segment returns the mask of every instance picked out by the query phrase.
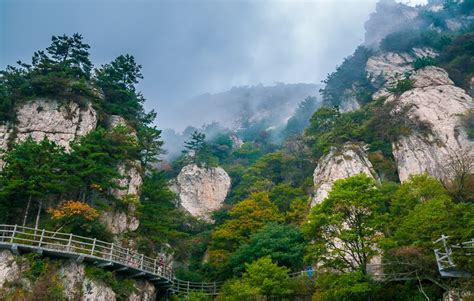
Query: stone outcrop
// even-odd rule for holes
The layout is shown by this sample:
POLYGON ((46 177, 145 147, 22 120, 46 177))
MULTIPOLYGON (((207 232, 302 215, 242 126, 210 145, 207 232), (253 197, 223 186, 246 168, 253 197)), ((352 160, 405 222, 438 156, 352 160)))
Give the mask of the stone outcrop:
POLYGON ((71 142, 78 137, 83 136, 96 128, 97 122, 97 114, 90 103, 83 108, 74 102, 64 103, 55 100, 47 99, 38 99, 21 104, 16 111, 16 122, 15 127, 16 137, 16 141, 21 141, 30 136, 37 142, 45 138, 68 149, 71 142))
POLYGON ((468 139, 462 124, 462 116, 474 107, 473 99, 461 88, 454 86, 446 71, 437 67, 429 66, 415 72, 411 77, 415 84, 415 88, 404 93, 398 99, 400 105, 412 107, 408 113, 413 118, 417 118, 431 127, 431 133, 423 133, 413 132, 408 136, 399 138, 393 145, 393 152, 398 168, 400 180, 405 182, 411 174, 418 174, 426 172, 431 175, 437 177, 448 176, 443 174, 446 166, 454 155, 467 151, 473 151, 474 143, 468 139))
POLYGON ((347 143, 338 149, 333 147, 329 153, 320 159, 314 173, 314 182, 315 192, 311 206, 322 202, 328 195, 332 188, 333 183, 337 180, 347 178, 362 173, 374 177, 376 174, 371 163, 368 158, 365 148, 361 145, 352 143, 347 143))
POLYGON ((413 62, 420 57, 433 57, 438 56, 436 52, 430 48, 414 48, 411 53, 406 53, 384 52, 373 56, 368 59, 366 66, 366 71, 371 77, 372 83, 380 90, 373 95, 374 99, 381 96, 388 96, 387 87, 388 87, 398 80, 404 78, 405 74, 409 73, 413 71, 413 62))
POLYGON ((16 280, 20 279, 21 274, 21 270, 20 266, 16 261, 14 257, 10 251, 4 250, 0 252, 0 292, 4 285, 8 282, 12 282, 16 280))
POLYGON ((136 207, 133 203, 129 203, 126 210, 118 209, 116 208, 105 212, 101 215, 99 219, 102 224, 105 225, 108 231, 113 234, 122 234, 128 232, 132 232, 138 229, 139 225, 139 220, 136 216, 136 207))
MULTIPOLYGON (((62 288, 62 292, 66 300, 101 301, 112 301, 117 299, 115 292, 107 284, 94 280, 88 278, 85 271, 85 265, 72 260, 62 261, 60 267, 51 278, 59 280, 62 288)), ((30 269, 29 262, 22 257, 14 256, 9 250, 0 251, 0 298, 12 291, 20 289, 26 293, 31 293, 34 288, 34 283, 25 275, 30 269)), ((126 298, 130 301, 155 301, 157 292, 155 287, 151 282, 140 280, 135 280, 134 285, 137 290, 126 298)))
POLYGON ((221 207, 226 197, 231 185, 231 180, 227 173, 220 167, 207 168, 205 167, 200 167, 195 164, 184 166, 176 179, 172 183, 171 188, 177 195, 180 205, 194 216, 210 220, 210 214, 221 207))

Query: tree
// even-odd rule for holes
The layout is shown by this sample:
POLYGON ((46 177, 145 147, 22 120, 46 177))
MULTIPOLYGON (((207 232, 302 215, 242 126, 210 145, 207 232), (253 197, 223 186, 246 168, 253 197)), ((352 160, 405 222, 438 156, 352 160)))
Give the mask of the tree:
POLYGON ((281 266, 285 266, 294 270, 301 269, 303 262, 303 258, 305 245, 302 233, 296 226, 272 223, 269 223, 252 235, 247 243, 241 246, 234 252, 229 260, 229 266, 235 275, 243 272, 245 267, 245 262, 251 262, 262 257, 268 256, 276 263, 281 266))
POLYGON ((192 163, 197 163, 199 156, 206 146, 205 138, 205 134, 203 134, 197 131, 194 131, 191 135, 190 140, 184 142, 185 146, 184 145, 185 150, 183 150, 183 152, 192 158, 192 163))
POLYGON ((224 300, 259 300, 264 298, 267 299, 279 299, 287 297, 292 293, 288 275, 289 269, 279 266, 272 262, 271 258, 269 256, 258 259, 250 264, 246 264, 246 270, 241 279, 231 280, 224 285, 223 294, 224 300))
POLYGON ((157 127, 148 125, 154 120, 156 116, 156 112, 152 112, 148 114, 150 115, 149 122, 148 121, 139 125, 137 130, 138 146, 140 153, 140 158, 142 165, 147 168, 151 168, 153 163, 159 162, 158 156, 163 153, 162 147, 164 142, 161 139, 161 135, 162 131, 157 129, 157 127))
POLYGON ((216 266, 222 266, 227 260, 229 254, 237 249, 242 243, 246 243, 251 235, 256 232, 267 223, 272 222, 278 222, 283 221, 283 217, 278 211, 277 207, 269 201, 268 193, 260 192, 262 193, 253 193, 250 198, 242 201, 233 207, 229 212, 230 218, 221 225, 215 228, 211 235, 212 239, 210 246, 210 262, 216 266))
POLYGON ((144 78, 140 72, 141 66, 136 63, 134 56, 128 55, 121 55, 109 64, 103 65, 95 71, 98 86, 102 89, 105 97, 103 104, 104 109, 107 113, 120 115, 136 123, 140 123, 145 115, 143 106, 144 98, 140 93, 136 91, 135 84, 137 84, 139 79, 144 78))
POLYGON ((121 189, 116 182, 121 176, 117 169, 118 163, 128 160, 136 160, 140 158, 139 155, 138 144, 134 136, 129 134, 129 129, 122 126, 117 126, 111 131, 107 131, 103 128, 99 128, 82 137, 71 145, 71 153, 68 157, 68 172, 70 176, 70 185, 74 187, 73 191, 79 191, 77 198, 82 201, 91 201, 92 191, 103 193, 107 192, 111 189, 121 189))
MULTIPOLYGON (((63 148, 46 139, 36 143, 30 136, 25 141, 14 145, 13 147, 3 158, 5 165, 0 174, 0 198, 5 202, 14 199, 23 199, 28 201, 25 205, 20 201, 20 206, 25 209, 23 217, 23 225, 27 224, 30 209, 32 203, 36 203, 38 208, 35 225, 37 228, 42 208, 43 200, 51 196, 64 190, 65 180, 65 153, 63 148)), ((7 203, 2 206, 8 206, 7 203)))
POLYGON ((64 227, 69 227, 69 232, 79 234, 75 231, 70 231, 76 228, 80 228, 83 224, 95 221, 99 215, 97 210, 82 202, 71 200, 65 201, 55 208, 50 208, 47 210, 50 214, 52 219, 56 225, 56 233, 61 231, 64 227))
POLYGON ((71 37, 66 35, 60 36, 53 36, 51 45, 46 48, 46 53, 43 51, 38 51, 33 54, 32 64, 35 71, 44 75, 49 72, 63 71, 68 76, 76 78, 84 77, 89 80, 92 64, 89 58, 89 54, 88 50, 90 46, 82 42, 83 37, 80 34, 76 33, 71 37))
POLYGON ((289 210, 293 200, 298 198, 303 199, 307 197, 301 188, 295 188, 288 184, 283 183, 277 185, 273 187, 269 194, 269 196, 272 202, 277 205, 277 206, 281 212, 285 212, 289 210))
POLYGON ((311 242, 308 248, 309 258, 322 265, 341 271, 359 271, 366 274, 366 266, 372 257, 377 254, 377 244, 381 237, 381 228, 383 224, 382 213, 384 205, 382 196, 377 187, 375 180, 363 174, 336 181, 328 197, 321 203, 313 207, 305 227, 307 238, 311 242))
POLYGON ((317 276, 315 288, 315 292, 313 296, 313 300, 318 301, 332 300, 351 301, 360 301, 371 300, 371 297, 376 289, 376 285, 372 282, 368 276, 361 272, 357 271, 356 272, 344 273, 345 274, 325 273, 317 276))
POLYGON ((302 133, 307 126, 309 125, 309 121, 316 108, 317 104, 317 98, 309 96, 299 104, 295 111, 293 115, 287 122, 286 126, 284 130, 284 137, 289 136, 297 134, 302 133))

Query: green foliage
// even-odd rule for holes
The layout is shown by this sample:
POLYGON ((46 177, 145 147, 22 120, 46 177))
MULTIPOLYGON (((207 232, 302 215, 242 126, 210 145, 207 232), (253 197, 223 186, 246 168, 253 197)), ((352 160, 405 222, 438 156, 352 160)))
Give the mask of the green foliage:
POLYGON ((6 164, 0 174, 0 208, 3 218, 7 221, 16 221, 20 223, 19 216, 24 217, 20 212, 27 207, 25 215, 28 215, 28 211, 27 204, 37 203, 63 191, 68 187, 63 177, 65 173, 65 153, 63 148, 45 139, 37 143, 30 137, 21 143, 15 144, 11 150, 2 157, 6 164))
POLYGON ((64 99, 73 100, 81 104, 81 100, 85 97, 95 100, 96 96, 88 82, 91 75, 92 64, 89 59, 89 45, 82 42, 82 36, 77 33, 70 37, 65 35, 61 36, 53 36, 51 45, 44 51, 38 51, 34 53, 31 65, 20 62, 18 62, 18 67, 8 66, 5 70, 0 72, 0 97, 0 105, 3 109, 0 118, 0 122, 10 121, 14 121, 14 104, 20 101, 24 101, 35 96, 52 96, 58 99, 64 99))
POLYGON ((433 58, 429 56, 422 56, 424 57, 419 57, 413 62, 413 66, 414 70, 418 70, 428 66, 436 65, 436 60, 433 58))
POLYGON ((343 63, 337 67, 335 72, 329 74, 323 82, 326 84, 325 88, 320 90, 324 102, 332 106, 338 106, 348 97, 346 92, 351 91, 355 88, 356 95, 349 95, 349 97, 355 96, 360 103, 366 103, 367 100, 374 91, 370 84, 368 77, 365 71, 365 66, 369 58, 373 53, 373 51, 360 45, 354 53, 354 54, 344 59, 343 63))
POLYGON ((140 72, 141 66, 136 63, 134 57, 128 54, 118 56, 115 60, 108 64, 102 65, 96 72, 97 85, 101 88, 104 94, 104 101, 101 105, 106 113, 111 114, 120 115, 134 122, 139 122, 144 116, 144 111, 143 107, 144 99, 141 93, 137 92, 135 86, 138 82, 138 80, 144 78, 140 72))
POLYGON ((311 242, 308 248, 308 258, 325 266, 341 271, 353 270, 365 273, 366 265, 375 254, 379 238, 379 232, 384 222, 383 214, 384 210, 384 199, 374 180, 366 175, 363 174, 336 181, 328 197, 321 203, 314 206, 308 218, 308 222, 305 226, 305 234, 311 242), (338 244, 334 245, 335 238, 339 240, 338 244))
POLYGON ((301 199, 305 199, 307 196, 301 188, 295 188, 288 184, 283 183, 277 185, 273 187, 269 194, 269 196, 272 202, 277 205, 277 206, 281 212, 285 212, 289 210, 292 202, 297 198, 301 199))
POLYGON ((401 79, 397 81, 391 86, 388 89, 388 91, 398 96, 399 96, 405 92, 410 90, 414 88, 414 81, 408 78, 404 78, 406 79, 401 79))
POLYGON ((413 48, 420 47, 429 47, 433 48, 437 50, 442 50, 444 46, 450 43, 450 38, 447 36, 434 30, 427 30, 408 29, 392 33, 383 38, 380 44, 380 49, 384 51, 403 52, 410 52, 413 48))
POLYGON ((246 264, 246 270, 241 279, 234 279, 225 283, 222 294, 221 300, 257 300, 265 298, 274 299, 281 299, 289 296, 292 292, 288 275, 288 268, 280 267, 277 264, 273 263, 270 257, 263 257, 250 264, 246 264))
POLYGON ((117 169, 118 164, 127 160, 139 159, 139 151, 138 144, 134 136, 130 135, 128 129, 123 126, 119 126, 110 131, 99 128, 82 137, 71 145, 72 151, 68 159, 68 166, 71 185, 77 189, 79 187, 79 199, 84 200, 91 200, 98 194, 102 194, 111 188, 120 189, 116 182, 121 176, 117 169))
POLYGON ((205 135, 205 134, 195 131, 191 134, 190 140, 186 141, 185 142, 185 147, 184 145, 185 150, 183 150, 183 153, 191 158, 191 162, 193 163, 197 163, 202 151, 206 148, 205 135))
POLYGON ((303 236, 299 229, 295 226, 289 225, 270 223, 265 226, 252 235, 247 243, 242 245, 234 252, 229 260, 229 270, 231 270, 233 275, 239 274, 243 272, 245 267, 245 263, 254 261, 262 257, 268 256, 276 263, 281 266, 285 266, 294 270, 301 269, 303 261, 304 249, 304 241, 303 236))
POLYGON ((129 279, 124 279, 120 278, 114 273, 94 266, 88 265, 85 269, 85 275, 90 279, 96 281, 101 282, 110 287, 115 293, 118 300, 127 300, 129 295, 137 291, 134 285, 133 280, 129 279))
POLYGON ((235 205, 229 212, 229 218, 221 225, 215 228, 212 232, 212 240, 210 246, 210 262, 216 267, 220 267, 224 266, 230 253, 234 251, 242 244, 248 242, 250 236, 261 228, 267 223, 272 222, 279 222, 283 221, 283 215, 279 213, 278 209, 270 200, 267 193, 262 192, 252 194, 250 198, 242 201, 235 205))
POLYGON ((448 46, 444 48, 439 57, 440 66, 445 69, 456 84, 468 90, 470 84, 470 80, 474 75, 474 32, 469 32, 455 38, 448 46))
POLYGON ((299 104, 291 118, 287 122, 285 129, 283 131, 283 136, 285 137, 293 135, 302 133, 309 124, 309 120, 311 117, 317 106, 317 101, 316 97, 308 97, 299 104))
POLYGON ((352 273, 337 274, 327 273, 318 275, 315 287, 316 290, 313 296, 313 300, 318 301, 340 300, 343 301, 355 301, 359 300, 361 301, 370 300, 373 293, 376 288, 376 284, 371 281, 369 277, 361 272, 350 272, 352 273))
POLYGON ((169 244, 177 250, 174 256, 178 259, 186 258, 189 255, 187 250, 189 247, 187 240, 193 234, 195 234, 202 229, 199 223, 182 209, 178 207, 175 201, 175 195, 168 187, 168 180, 164 172, 154 171, 146 176, 144 180, 140 202, 141 206, 139 210, 140 224, 137 232, 143 237, 140 241, 140 248, 148 253, 155 253, 161 251, 155 248, 165 244, 169 244))

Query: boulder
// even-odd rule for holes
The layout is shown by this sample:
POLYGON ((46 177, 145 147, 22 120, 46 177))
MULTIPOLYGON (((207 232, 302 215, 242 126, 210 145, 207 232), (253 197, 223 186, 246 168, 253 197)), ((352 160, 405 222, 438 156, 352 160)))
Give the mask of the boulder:
POLYGON ((184 166, 176 179, 172 182, 171 189, 177 194, 178 200, 180 205, 194 216, 209 220, 212 212, 221 208, 223 204, 231 185, 231 179, 222 167, 200 167, 195 164, 184 166))

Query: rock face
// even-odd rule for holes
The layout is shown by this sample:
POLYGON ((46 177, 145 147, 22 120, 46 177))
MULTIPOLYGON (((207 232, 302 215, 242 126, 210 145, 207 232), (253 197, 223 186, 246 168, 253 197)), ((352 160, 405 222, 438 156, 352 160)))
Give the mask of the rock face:
POLYGON ((369 58, 366 65, 366 72, 371 76, 373 84, 380 89, 373 97, 374 99, 388 94, 386 88, 399 79, 403 79, 405 74, 413 71, 413 67, 412 65, 415 59, 419 57, 434 57, 438 54, 433 50, 429 48, 414 48, 412 53, 404 53, 384 52, 369 58))
POLYGON ((107 211, 102 214, 99 219, 101 223, 105 225, 108 231, 113 234, 122 234, 128 232, 132 232, 138 229, 139 225, 139 220, 136 216, 136 208, 134 204, 129 204, 127 210, 115 209, 110 210, 112 211, 107 211))
MULTIPOLYGON (((101 301, 109 301, 118 299, 112 288, 101 282, 93 280, 88 278, 85 271, 85 265, 72 260, 62 261, 59 268, 52 277, 58 279, 61 283, 63 289, 62 292, 66 300, 101 301)), ((0 251, 0 298, 11 291, 20 289, 26 293, 31 294, 34 284, 24 273, 30 270, 28 261, 23 258, 14 256, 9 250, 0 251)), ((149 282, 140 280, 135 280, 134 285, 137 291, 128 296, 128 300, 133 301, 149 301, 156 300, 156 296, 157 292, 155 286, 149 282)))
POLYGON ((90 104, 87 104, 85 108, 81 108, 78 104, 71 102, 64 104, 54 100, 44 99, 38 99, 22 104, 17 109, 17 121, 15 126, 16 136, 16 141, 21 141, 30 136, 37 141, 47 138, 51 141, 68 149, 69 143, 78 137, 83 136, 96 128, 97 122, 97 114, 90 104))
POLYGON ((227 173, 220 167, 210 168, 200 167, 195 164, 191 164, 184 167, 171 185, 171 189, 177 194, 180 205, 188 211, 194 216, 210 220, 210 214, 221 207, 226 197, 231 185, 231 180, 227 173))
POLYGON ((347 143, 340 148, 341 149, 332 148, 330 152, 319 160, 318 164, 314 172, 314 178, 315 194, 311 205, 313 206, 323 201, 328 195, 332 188, 333 183, 337 180, 347 178, 362 173, 369 175, 367 176, 375 177, 375 172, 371 163, 368 159, 367 154, 363 146, 351 143, 347 143))
POLYGON ((468 139, 462 124, 462 116, 474 107, 473 99, 461 88, 454 86, 446 71, 440 68, 430 66, 415 72, 410 78, 415 81, 415 88, 404 93, 399 98, 400 105, 411 105, 409 113, 410 117, 417 118, 431 126, 431 133, 413 133, 406 137, 401 138, 393 144, 393 154, 398 166, 400 180, 405 182, 411 174, 418 174, 426 172, 432 176, 439 177, 445 176, 443 172, 444 168, 449 162, 453 156, 463 151, 473 151, 474 143, 468 139))
POLYGON ((6 282, 11 282, 15 280, 20 278, 21 272, 20 265, 16 262, 14 257, 10 251, 5 250, 0 252, 0 292, 6 282))
POLYGON ((397 3, 393 0, 381 0, 376 5, 376 11, 370 15, 369 19, 365 24, 365 38, 364 45, 373 48, 377 48, 381 40, 389 34, 403 29, 411 25, 411 21, 419 14, 415 8, 399 3, 397 3))

